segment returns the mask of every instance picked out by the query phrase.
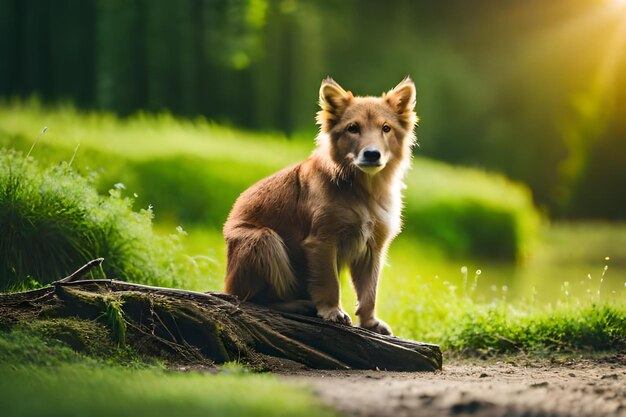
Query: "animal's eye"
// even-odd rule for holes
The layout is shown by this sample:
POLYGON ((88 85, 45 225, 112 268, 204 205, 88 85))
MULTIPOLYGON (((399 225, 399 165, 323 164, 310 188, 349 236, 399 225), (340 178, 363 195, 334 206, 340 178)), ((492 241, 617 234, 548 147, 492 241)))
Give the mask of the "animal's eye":
POLYGON ((359 131, 359 126, 357 125, 358 124, 352 123, 348 125, 347 130, 348 132, 353 133, 358 133, 359 131))
POLYGON ((390 132, 391 131, 391 127, 389 125, 385 124, 384 124, 382 128, 382 131, 386 133, 390 132))

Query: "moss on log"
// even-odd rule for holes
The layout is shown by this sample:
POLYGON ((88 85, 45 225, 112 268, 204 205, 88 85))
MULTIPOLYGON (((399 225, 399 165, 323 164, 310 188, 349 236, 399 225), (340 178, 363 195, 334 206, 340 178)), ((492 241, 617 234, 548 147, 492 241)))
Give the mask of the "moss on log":
POLYGON ((118 343, 131 345, 138 353, 173 358, 178 362, 203 362, 222 363, 235 360, 256 364, 269 356, 294 361, 311 368, 322 369, 375 369, 401 371, 434 371, 442 368, 442 355, 438 346, 381 335, 359 328, 332 323, 313 317, 278 312, 253 303, 242 303, 235 297, 217 293, 204 293, 175 289, 148 286, 109 279, 73 281, 69 279, 55 282, 51 286, 32 291, 0 295, 0 323, 7 327, 25 320, 43 320, 53 318, 67 318, 104 322, 118 343))

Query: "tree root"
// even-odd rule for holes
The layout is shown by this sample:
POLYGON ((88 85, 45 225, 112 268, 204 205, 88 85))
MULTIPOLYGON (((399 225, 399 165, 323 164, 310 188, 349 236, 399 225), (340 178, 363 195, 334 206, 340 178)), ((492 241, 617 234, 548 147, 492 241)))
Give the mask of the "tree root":
POLYGON ((202 362, 222 363, 235 360, 256 364, 260 357, 269 356, 294 361, 311 368, 322 369, 374 369, 400 371, 434 371, 442 368, 442 355, 438 346, 374 333, 364 329, 327 322, 318 318, 279 312, 253 303, 241 303, 236 297, 218 293, 203 293, 177 289, 157 287, 109 279, 95 280, 78 280, 103 261, 99 259, 91 262, 69 276, 38 290, 0 295, 0 324, 11 326, 23 320, 34 320, 54 317, 106 321, 115 337, 124 337, 117 343, 127 343, 140 353, 161 356, 165 353, 179 362, 202 362))

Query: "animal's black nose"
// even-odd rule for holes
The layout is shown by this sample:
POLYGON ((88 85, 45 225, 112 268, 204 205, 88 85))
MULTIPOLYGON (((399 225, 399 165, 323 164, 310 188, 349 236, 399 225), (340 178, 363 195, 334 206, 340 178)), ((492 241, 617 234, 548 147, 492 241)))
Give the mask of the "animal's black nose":
POLYGON ((381 154, 379 150, 373 147, 368 147, 364 149, 363 154, 363 158, 366 162, 370 162, 372 163, 377 162, 381 159, 381 154))

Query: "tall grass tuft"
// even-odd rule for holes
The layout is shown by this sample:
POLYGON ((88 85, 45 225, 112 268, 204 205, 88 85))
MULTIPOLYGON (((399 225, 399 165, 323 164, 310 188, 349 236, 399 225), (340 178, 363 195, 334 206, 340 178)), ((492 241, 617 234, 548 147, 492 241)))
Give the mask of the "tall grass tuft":
POLYGON ((68 275, 89 260, 99 257, 106 258, 99 275, 111 278, 128 279, 139 282, 166 285, 180 284, 180 276, 183 272, 176 262, 180 249, 175 239, 159 237, 152 230, 152 211, 148 208, 136 212, 132 210, 132 200, 123 197, 120 189, 113 189, 107 197, 99 196, 93 186, 94 178, 84 178, 77 174, 65 163, 45 169, 39 166, 36 161, 12 150, 0 150, 0 290, 29 287, 31 283, 44 284, 68 275))

